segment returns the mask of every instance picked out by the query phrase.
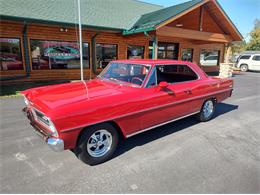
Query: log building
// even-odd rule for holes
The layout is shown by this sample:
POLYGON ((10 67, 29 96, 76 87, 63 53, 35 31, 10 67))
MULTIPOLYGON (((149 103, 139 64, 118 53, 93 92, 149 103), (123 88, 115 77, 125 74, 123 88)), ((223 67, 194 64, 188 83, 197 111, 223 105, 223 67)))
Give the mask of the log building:
MULTIPOLYGON (((85 79, 94 78, 111 60, 120 59, 142 58, 149 59, 171 59, 195 62, 206 71, 218 71, 220 63, 224 61, 224 54, 230 42, 243 40, 243 38, 235 26, 216 0, 194 0, 169 7, 163 7, 134 0, 81 0, 84 74, 85 79)), ((80 70, 77 16, 77 5, 75 0, 14 0, 10 1, 0 0, 1 6, 1 29, 0 33, 1 47, 1 62, 0 66, 1 82, 11 81, 64 80, 80 79, 80 70)))

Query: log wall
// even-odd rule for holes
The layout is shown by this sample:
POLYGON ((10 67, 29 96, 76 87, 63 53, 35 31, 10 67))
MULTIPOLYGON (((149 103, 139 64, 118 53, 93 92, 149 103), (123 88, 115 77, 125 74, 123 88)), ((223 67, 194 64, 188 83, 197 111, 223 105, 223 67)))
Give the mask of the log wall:
MULTIPOLYGON (((32 66, 30 46, 30 39, 48 40, 67 41, 78 41, 78 35, 74 26, 70 27, 55 25, 38 24, 34 23, 27 23, 27 31, 30 61, 31 72, 30 73, 30 77, 13 81, 16 82, 26 81, 47 80, 72 80, 80 78, 80 73, 79 69, 67 70, 32 70, 32 66), (60 29, 62 28, 66 28, 69 30, 66 32, 61 32, 60 29)), ((121 35, 121 33, 98 31, 93 30, 89 29, 83 29, 83 42, 89 43, 90 59, 90 64, 91 62, 92 51, 91 44, 91 37, 98 33, 100 34, 96 38, 96 43, 103 43, 116 44, 118 49, 118 59, 127 59, 127 46, 132 45, 145 46, 145 58, 148 58, 149 54, 149 43, 150 37, 146 36, 142 33, 134 35, 126 36, 121 35)), ((194 51, 193 57, 193 61, 197 63, 199 62, 199 55, 201 49, 209 49, 220 50, 220 62, 223 62, 224 50, 224 45, 216 43, 204 44, 198 43, 188 39, 183 39, 168 37, 158 37, 158 41, 171 42, 180 43, 179 56, 179 60, 181 57, 181 48, 192 48, 194 51)), ((7 21, 1 20, 1 26, 0 37, 13 38, 20 38, 21 45, 23 45, 23 26, 24 26, 22 22, 7 21)), ((25 67, 25 60, 23 47, 21 48, 23 59, 24 70, 16 70, 0 71, 1 76, 7 76, 24 75, 26 74, 25 67)), ((85 68, 84 73, 85 79, 90 79, 90 70, 85 68)), ((208 71, 213 71, 218 70, 218 66, 205 69, 208 71)), ((95 76, 92 72, 92 77, 96 77, 95 76)), ((2 84, 7 81, 1 81, 2 84)))

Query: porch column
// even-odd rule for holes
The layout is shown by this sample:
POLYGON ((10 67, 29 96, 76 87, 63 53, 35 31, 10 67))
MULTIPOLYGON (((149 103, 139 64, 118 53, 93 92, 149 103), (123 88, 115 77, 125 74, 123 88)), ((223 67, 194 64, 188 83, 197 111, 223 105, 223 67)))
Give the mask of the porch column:
POLYGON ((229 63, 229 59, 231 54, 231 44, 226 44, 225 47, 224 63, 229 63))
POLYGON ((157 59, 158 57, 158 41, 156 36, 155 35, 153 42, 153 52, 152 59, 157 59))

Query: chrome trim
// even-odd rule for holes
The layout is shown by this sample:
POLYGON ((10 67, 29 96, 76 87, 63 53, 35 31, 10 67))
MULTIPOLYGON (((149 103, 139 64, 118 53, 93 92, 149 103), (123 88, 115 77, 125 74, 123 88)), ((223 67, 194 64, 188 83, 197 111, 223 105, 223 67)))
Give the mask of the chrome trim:
POLYGON ((142 130, 140 130, 134 133, 127 135, 126 138, 127 138, 131 137, 140 133, 142 133, 149 130, 154 129, 154 128, 162 126, 175 121, 191 116, 196 114, 200 112, 201 111, 196 111, 198 112, 194 112, 192 113, 178 118, 165 122, 149 127, 142 130))
POLYGON ((125 117, 140 113, 145 112, 156 109, 166 107, 177 104, 183 103, 188 101, 192 101, 198 99, 205 98, 209 96, 211 96, 222 93, 227 92, 232 90, 232 88, 227 89, 223 90, 213 93, 212 93, 205 95, 198 96, 179 101, 166 104, 158 106, 157 106, 150 108, 139 111, 134 111, 136 112, 129 113, 115 117, 104 120, 101 120, 93 123, 89 123, 79 126, 72 128, 61 130, 59 131, 63 133, 64 132, 73 131, 73 130, 82 128, 87 126, 92 125, 103 122, 114 120, 116 119, 125 117))
POLYGON ((48 138, 47 141, 47 143, 53 151, 60 152, 64 150, 64 141, 62 139, 56 138, 48 138))
POLYGON ((151 88, 146 85, 149 83, 149 82, 151 78, 151 76, 155 71, 155 82, 156 82, 154 86, 151 87, 153 87, 158 85, 157 82, 157 69, 154 67, 153 67, 147 76, 147 79, 144 84, 143 88, 151 88))

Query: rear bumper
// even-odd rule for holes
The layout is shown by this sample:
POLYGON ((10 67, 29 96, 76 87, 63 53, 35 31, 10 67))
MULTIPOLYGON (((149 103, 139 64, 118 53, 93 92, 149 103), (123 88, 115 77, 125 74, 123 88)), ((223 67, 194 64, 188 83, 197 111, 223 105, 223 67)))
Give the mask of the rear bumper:
POLYGON ((35 121, 33 115, 30 110, 26 107, 22 110, 29 120, 31 125, 35 131, 37 135, 39 135, 49 146, 53 151, 60 152, 64 150, 64 141, 62 139, 58 138, 51 137, 51 134, 45 130, 38 124, 35 121))

